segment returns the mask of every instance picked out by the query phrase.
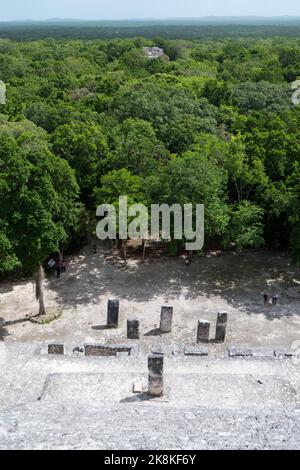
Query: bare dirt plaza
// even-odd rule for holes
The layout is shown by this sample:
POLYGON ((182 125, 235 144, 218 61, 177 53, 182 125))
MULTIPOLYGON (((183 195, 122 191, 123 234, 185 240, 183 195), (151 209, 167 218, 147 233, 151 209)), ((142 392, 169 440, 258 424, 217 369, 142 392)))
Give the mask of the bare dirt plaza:
POLYGON ((182 260, 177 258, 147 259, 143 265, 139 259, 130 259, 127 268, 122 267, 122 261, 110 256, 103 250, 94 255, 88 247, 80 255, 68 258, 67 271, 59 280, 53 275, 45 281, 45 299, 47 307, 63 309, 63 316, 48 325, 37 325, 27 321, 27 316, 36 314, 37 308, 34 295, 33 283, 27 280, 0 284, 0 337, 6 341, 31 341, 96 342, 117 341, 126 338, 126 319, 135 318, 140 320, 142 341, 153 343, 161 341, 161 337, 157 338, 161 305, 174 306, 173 332, 162 336, 164 341, 195 342, 198 319, 209 319, 213 327, 218 311, 228 310, 229 319, 226 343, 254 346, 276 346, 289 347, 300 338, 300 273, 287 256, 261 250, 238 253, 228 252, 216 257, 214 253, 195 259, 190 266, 185 266, 182 260), (107 301, 110 297, 120 299, 120 327, 116 330, 106 330, 107 301), (263 293, 279 292, 278 306, 263 305, 263 293))

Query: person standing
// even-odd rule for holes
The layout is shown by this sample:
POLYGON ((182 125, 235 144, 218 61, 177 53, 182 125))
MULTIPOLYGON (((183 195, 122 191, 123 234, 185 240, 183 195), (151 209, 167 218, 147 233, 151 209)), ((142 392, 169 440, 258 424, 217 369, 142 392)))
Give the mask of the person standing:
POLYGON ((62 264, 62 269, 61 267, 62 273, 64 273, 66 272, 66 263, 63 259, 62 264))
POLYGON ((268 294, 265 293, 263 297, 264 299, 264 305, 267 305, 268 303, 269 298, 268 294))
POLYGON ((58 278, 60 278, 60 276, 63 271, 62 264, 63 266, 63 256, 61 252, 58 252, 58 260, 56 266, 57 279, 58 278))
POLYGON ((274 292, 272 296, 272 301, 273 305, 277 305, 278 301, 278 296, 277 292, 274 292))
POLYGON ((55 277, 60 278, 61 270, 61 269, 59 262, 56 266, 56 272, 57 276, 55 277))

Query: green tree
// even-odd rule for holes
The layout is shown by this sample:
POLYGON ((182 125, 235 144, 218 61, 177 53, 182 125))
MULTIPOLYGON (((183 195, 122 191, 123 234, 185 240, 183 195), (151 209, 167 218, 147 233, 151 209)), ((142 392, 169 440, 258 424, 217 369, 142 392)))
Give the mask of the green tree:
POLYGON ((222 238, 226 230, 228 222, 228 208, 225 191, 227 182, 227 175, 221 168, 216 165, 214 161, 202 152, 200 147, 192 151, 186 152, 183 156, 172 159, 166 170, 165 179, 165 184, 161 186, 164 193, 161 198, 162 202, 166 202, 170 205, 177 203, 182 205, 187 204, 204 204, 205 208, 205 237, 207 242, 215 238, 222 238))
POLYGON ((169 157, 169 153, 165 148, 162 142, 156 137, 156 133, 152 126, 149 122, 139 119, 128 119, 116 128, 113 133, 113 139, 112 143, 113 149, 107 159, 107 166, 112 169, 125 168, 132 173, 145 177, 158 170, 160 166, 167 163, 169 157))
POLYGON ((74 122, 58 127, 52 136, 53 152, 69 162, 71 166, 75 171, 77 180, 79 184, 81 195, 81 199, 90 209, 92 206, 92 196, 94 188, 99 185, 101 175, 104 162, 108 149, 106 137, 101 128, 101 127, 91 122, 74 122))
POLYGON ((229 246, 231 244, 235 245, 240 250, 246 247, 258 247, 264 244, 263 234, 264 230, 263 223, 263 216, 264 212, 262 208, 248 201, 242 201, 230 207, 230 220, 225 239, 225 245, 229 246))
MULTIPOLYGON (((114 170, 103 176, 100 188, 94 190, 95 200, 97 205, 106 204, 110 204, 114 206, 117 215, 116 226, 116 234, 118 234, 119 228, 119 213, 120 215, 119 199, 122 195, 127 197, 128 206, 135 204, 146 204, 147 200, 143 186, 143 181, 139 176, 131 174, 127 169, 121 169, 119 170, 114 170)), ((127 263, 127 240, 123 239, 122 243, 125 266, 127 263)), ((132 217, 127 216, 127 226, 132 221, 132 217)))
POLYGON ((44 135, 35 126, 21 123, 6 123, 2 121, 0 128, 0 195, 1 199, 0 214, 0 234, 1 248, 0 271, 5 272, 10 271, 17 267, 21 268, 28 273, 36 273, 36 294, 39 301, 39 314, 45 314, 42 283, 43 275, 42 264, 49 254, 60 250, 61 245, 66 243, 68 238, 68 229, 76 224, 76 201, 78 189, 74 174, 67 162, 54 155, 50 150, 44 135))

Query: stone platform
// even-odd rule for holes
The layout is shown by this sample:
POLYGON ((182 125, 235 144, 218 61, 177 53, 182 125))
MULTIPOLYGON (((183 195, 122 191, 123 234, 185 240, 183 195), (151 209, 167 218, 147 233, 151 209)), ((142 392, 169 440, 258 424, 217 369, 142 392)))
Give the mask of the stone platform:
POLYGON ((2 343, 0 350, 0 449, 190 449, 300 449, 300 380, 299 363, 290 356, 252 351, 251 355, 222 356, 214 355, 203 356, 185 355, 183 344, 179 349, 179 354, 165 354, 164 367, 164 397, 150 398, 147 393, 147 354, 136 349, 133 355, 107 356, 86 356, 79 351, 73 353, 74 345, 65 345, 66 355, 48 355, 46 345, 27 343, 2 343))

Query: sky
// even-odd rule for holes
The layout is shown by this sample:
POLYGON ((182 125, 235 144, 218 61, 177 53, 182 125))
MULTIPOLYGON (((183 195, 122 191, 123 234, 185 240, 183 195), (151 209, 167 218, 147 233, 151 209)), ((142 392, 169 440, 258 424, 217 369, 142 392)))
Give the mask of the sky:
POLYGON ((196 0, 0 0, 0 21, 21 20, 31 19, 40 20, 55 18, 90 19, 96 20, 117 19, 166 18, 216 16, 300 16, 300 0, 196 0))

